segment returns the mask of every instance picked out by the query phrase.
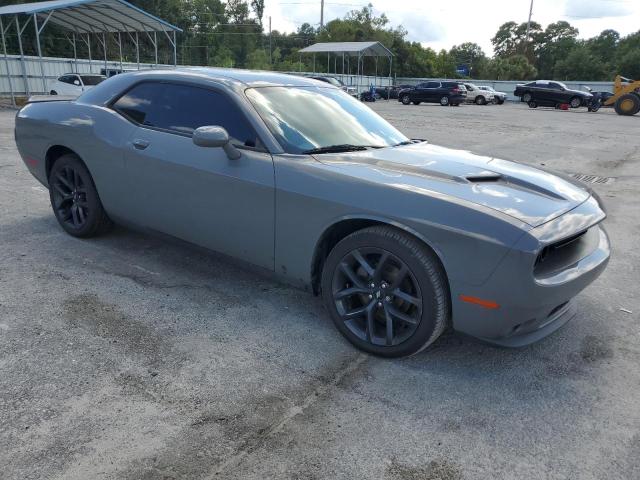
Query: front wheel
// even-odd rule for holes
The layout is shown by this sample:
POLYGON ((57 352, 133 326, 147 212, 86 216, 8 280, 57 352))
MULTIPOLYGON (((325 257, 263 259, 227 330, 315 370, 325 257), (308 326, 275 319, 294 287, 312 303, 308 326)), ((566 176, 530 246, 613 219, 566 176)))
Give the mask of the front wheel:
POLYGON ((476 96, 475 103, 478 105, 484 105, 486 104, 486 100, 484 96, 478 96, 477 98, 476 96))
POLYGON ((76 155, 68 154, 59 158, 53 165, 49 178, 49 187, 51 204, 55 215, 59 223, 66 232, 74 237, 85 238, 95 236, 109 229, 112 224, 104 210, 92 178, 86 167, 76 155))
POLYGON ((404 105, 410 105, 411 101, 411 99, 409 95, 403 95, 401 100, 404 105))
POLYGON ((448 106, 449 104, 449 97, 447 96, 442 96, 440 100, 440 105, 444 106, 448 106))
POLYGON ((579 108, 582 104, 582 99, 578 97, 572 97, 570 100, 569 104, 571 108, 579 108))
POLYGON ((59 94, 55 91, 55 90, 51 90, 53 91, 50 91, 50 95, 54 96, 59 94))
POLYGON ((532 101, 532 97, 531 93, 527 92, 522 97, 522 101, 526 103, 528 103, 532 101))
POLYGON ((450 295, 445 273, 435 254, 423 243, 401 231, 387 226, 377 226, 358 231, 350 235, 337 244, 328 256, 323 269, 322 280, 322 298, 338 330, 357 348, 373 354, 388 357, 401 357, 417 353, 433 343, 441 334, 449 322, 450 314, 450 295))

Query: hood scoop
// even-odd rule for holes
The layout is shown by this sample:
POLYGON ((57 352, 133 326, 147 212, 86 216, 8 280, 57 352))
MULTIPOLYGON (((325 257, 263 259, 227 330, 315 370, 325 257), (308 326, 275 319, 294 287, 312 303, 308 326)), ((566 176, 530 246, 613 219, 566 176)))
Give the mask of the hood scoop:
POLYGON ((469 175, 464 177, 468 182, 473 183, 493 183, 498 182, 503 179, 503 175, 497 173, 489 172, 485 174, 469 175))

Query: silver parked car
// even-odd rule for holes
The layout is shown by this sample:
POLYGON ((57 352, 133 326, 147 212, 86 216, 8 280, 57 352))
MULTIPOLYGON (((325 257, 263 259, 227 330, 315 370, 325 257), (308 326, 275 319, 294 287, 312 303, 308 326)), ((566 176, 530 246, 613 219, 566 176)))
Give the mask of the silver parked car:
POLYGON ((49 190, 54 213, 63 229, 75 237, 89 237, 107 230, 112 221, 163 233, 252 262, 320 295, 339 331, 358 348, 384 357, 414 354, 434 342, 447 326, 500 345, 526 345, 551 333, 567 322, 577 312, 573 298, 603 272, 609 257, 609 242, 601 223, 606 216, 598 200, 583 185, 527 166, 408 139, 369 108, 337 88, 308 79, 272 73, 211 69, 136 72, 113 77, 73 101, 55 101, 55 97, 28 104, 16 116, 16 142, 29 171, 49 190))

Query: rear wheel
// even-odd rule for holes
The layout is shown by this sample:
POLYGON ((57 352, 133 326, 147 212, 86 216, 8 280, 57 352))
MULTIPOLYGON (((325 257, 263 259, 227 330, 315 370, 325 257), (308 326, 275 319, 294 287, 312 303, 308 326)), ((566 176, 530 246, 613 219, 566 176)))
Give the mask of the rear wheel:
POLYGON ((420 105, 421 102, 419 101, 413 101, 412 103, 415 105, 420 105))
POLYGON ((446 96, 442 96, 440 100, 440 105, 444 106, 448 106, 449 104, 449 97, 445 95, 446 96))
POLYGON ((50 95, 58 95, 58 93, 54 90, 53 89, 50 93, 50 95))
POLYGON ((538 107, 538 106, 537 102, 533 101, 532 101, 528 102, 528 104, 529 108, 533 108, 534 109, 538 107))
POLYGON ((621 96, 615 103, 615 110, 617 114, 625 116, 629 116, 634 115, 640 111, 640 96, 630 93, 621 96))
POLYGON ((324 303, 339 331, 356 347, 373 354, 389 357, 397 357, 415 354, 430 345, 441 335, 449 321, 450 311, 449 291, 445 273, 435 254, 416 239, 394 228, 382 226, 368 228, 351 234, 336 245, 325 262, 322 277, 322 295, 324 303))
POLYGON ((411 99, 409 95, 403 95, 401 100, 404 105, 410 105, 411 101, 411 99))
POLYGON ((86 167, 76 155, 68 154, 59 158, 53 165, 49 178, 50 199, 55 216, 64 230, 72 236, 83 238, 92 237, 108 230, 112 223, 104 211, 92 178, 86 167))

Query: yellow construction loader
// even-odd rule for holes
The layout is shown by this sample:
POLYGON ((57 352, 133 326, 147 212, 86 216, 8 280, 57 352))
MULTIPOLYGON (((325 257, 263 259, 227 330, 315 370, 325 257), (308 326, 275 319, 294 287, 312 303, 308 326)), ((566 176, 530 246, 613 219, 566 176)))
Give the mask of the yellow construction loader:
POLYGON ((604 102, 604 106, 614 106, 616 113, 627 116, 636 115, 640 110, 640 81, 633 80, 617 75, 614 84, 614 94, 604 102))

